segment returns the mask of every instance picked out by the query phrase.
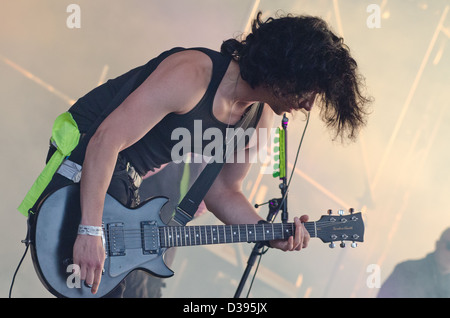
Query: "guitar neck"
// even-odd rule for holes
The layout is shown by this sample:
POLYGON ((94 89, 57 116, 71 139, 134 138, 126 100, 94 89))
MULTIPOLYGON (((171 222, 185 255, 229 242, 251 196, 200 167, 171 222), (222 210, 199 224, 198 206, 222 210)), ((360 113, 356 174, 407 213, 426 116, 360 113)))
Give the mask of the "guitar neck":
MULTIPOLYGON (((269 223, 267 224, 228 225, 185 226, 171 226, 159 227, 159 232, 160 246, 166 248, 180 246, 191 246, 213 244, 238 243, 241 242, 254 242, 283 239, 286 239, 294 235, 295 229, 294 223, 269 223)), ((311 237, 316 237, 316 222, 306 222, 304 224, 311 237)))

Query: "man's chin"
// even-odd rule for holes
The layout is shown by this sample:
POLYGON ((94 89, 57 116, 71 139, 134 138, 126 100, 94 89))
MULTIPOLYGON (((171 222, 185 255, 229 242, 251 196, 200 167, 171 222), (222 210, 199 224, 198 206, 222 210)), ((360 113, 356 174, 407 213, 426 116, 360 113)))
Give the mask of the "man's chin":
POLYGON ((287 112, 291 112, 290 111, 286 111, 286 110, 280 107, 276 107, 275 109, 275 113, 279 116, 280 116, 287 112))

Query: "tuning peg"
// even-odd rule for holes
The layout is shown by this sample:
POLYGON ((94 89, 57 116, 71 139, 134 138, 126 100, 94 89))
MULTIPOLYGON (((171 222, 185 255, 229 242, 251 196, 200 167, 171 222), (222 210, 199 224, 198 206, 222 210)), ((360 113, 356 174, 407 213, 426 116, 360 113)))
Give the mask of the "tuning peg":
POLYGON ((326 212, 330 215, 332 214, 332 210, 330 209, 326 212))
POLYGON ((349 211, 350 214, 353 214, 354 212, 354 208, 350 208, 349 211))
POLYGON ((341 208, 341 210, 338 210, 338 215, 342 216, 343 214, 344 216, 344 212, 341 208))
POLYGON ((352 242, 351 246, 352 248, 356 248, 357 247, 357 243, 356 242, 352 242))
POLYGON ((330 248, 333 249, 334 249, 336 245, 335 244, 334 242, 331 242, 329 245, 330 248))
POLYGON ((341 249, 342 248, 345 248, 346 246, 346 244, 342 241, 340 244, 341 249))

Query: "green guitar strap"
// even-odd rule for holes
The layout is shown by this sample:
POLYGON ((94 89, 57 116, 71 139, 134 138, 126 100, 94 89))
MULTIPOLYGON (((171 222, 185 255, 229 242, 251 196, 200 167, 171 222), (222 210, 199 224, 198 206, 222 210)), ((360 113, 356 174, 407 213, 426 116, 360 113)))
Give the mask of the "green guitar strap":
POLYGON ((57 148, 57 149, 48 162, 45 167, 32 186, 19 206, 18 209, 24 216, 28 216, 29 211, 33 207, 40 196, 48 185, 57 170, 65 158, 70 155, 78 144, 80 137, 80 133, 76 123, 69 112, 66 112, 58 116, 53 125, 51 141, 57 148))

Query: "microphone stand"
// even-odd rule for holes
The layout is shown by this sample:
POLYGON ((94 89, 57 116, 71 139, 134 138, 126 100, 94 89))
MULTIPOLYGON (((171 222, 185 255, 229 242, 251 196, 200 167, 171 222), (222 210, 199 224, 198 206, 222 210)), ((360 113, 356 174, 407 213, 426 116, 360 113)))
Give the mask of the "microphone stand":
MULTIPOLYGON (((284 131, 284 173, 280 174, 280 180, 282 181, 279 186, 281 193, 281 198, 272 199, 265 203, 261 204, 255 204, 255 209, 262 205, 269 204, 269 210, 267 218, 266 217, 267 222, 272 223, 280 210, 282 211, 281 216, 283 224, 288 222, 287 199, 287 175, 286 171, 287 165, 287 131, 288 119, 285 113, 282 119, 282 127, 284 131)), ((247 262, 247 265, 242 276, 239 284, 235 293, 234 298, 239 298, 247 279, 254 264, 258 255, 262 255, 262 250, 264 246, 264 242, 257 242, 254 246, 250 255, 247 262)), ((281 162, 280 163, 280 167, 282 167, 281 162)))
POLYGON ((287 166, 288 162, 287 157, 287 131, 288 119, 285 113, 282 120, 282 127, 284 131, 284 154, 285 152, 284 159, 284 172, 281 176, 282 183, 280 184, 280 188, 282 196, 281 206, 282 212, 281 216, 282 222, 283 223, 287 223, 288 221, 287 198, 287 190, 288 192, 287 183, 287 166))

